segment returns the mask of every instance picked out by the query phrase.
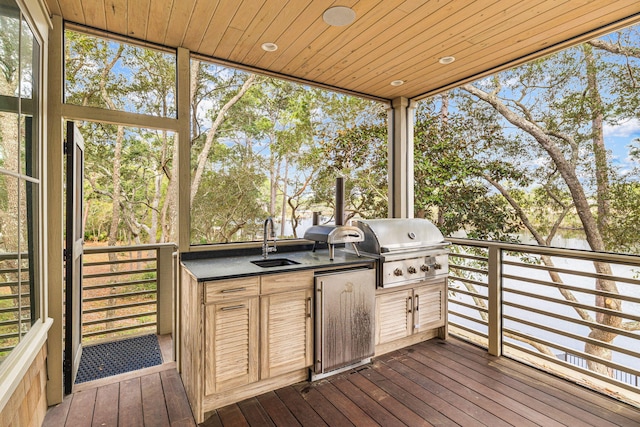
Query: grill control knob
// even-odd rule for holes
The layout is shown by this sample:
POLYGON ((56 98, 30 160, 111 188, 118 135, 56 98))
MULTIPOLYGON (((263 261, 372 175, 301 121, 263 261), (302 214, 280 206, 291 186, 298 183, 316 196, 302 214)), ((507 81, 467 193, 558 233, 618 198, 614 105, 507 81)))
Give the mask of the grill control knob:
POLYGON ((429 267, 428 265, 424 264, 420 267, 420 270, 423 272, 428 272, 430 268, 429 267))
POLYGON ((434 264, 434 269, 436 269, 437 270, 442 268, 441 264, 437 263, 434 264))
POLYGON ((402 276, 403 273, 401 269, 400 268, 396 268, 394 271, 394 275, 397 276, 402 276))
POLYGON ((413 266, 409 266, 407 270, 409 274, 415 274, 416 272, 416 268, 413 266))

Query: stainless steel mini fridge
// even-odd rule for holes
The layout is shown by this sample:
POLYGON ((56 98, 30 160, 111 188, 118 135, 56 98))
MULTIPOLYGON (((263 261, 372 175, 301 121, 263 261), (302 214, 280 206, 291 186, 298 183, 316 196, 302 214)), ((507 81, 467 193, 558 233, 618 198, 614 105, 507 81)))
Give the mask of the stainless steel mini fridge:
POLYGON ((315 275, 316 318, 315 325, 315 363, 311 378, 315 380, 369 362, 374 353, 375 303, 376 278, 374 269, 367 268, 315 275))

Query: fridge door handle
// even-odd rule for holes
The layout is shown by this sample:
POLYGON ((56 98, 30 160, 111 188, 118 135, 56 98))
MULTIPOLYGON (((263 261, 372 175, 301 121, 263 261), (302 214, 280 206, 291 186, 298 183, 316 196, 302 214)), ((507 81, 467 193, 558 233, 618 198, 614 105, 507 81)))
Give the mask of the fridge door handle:
POLYGON ((323 282, 321 279, 316 285, 316 305, 315 334, 315 358, 314 369, 316 374, 322 373, 322 342, 323 338, 322 323, 323 295, 323 282))

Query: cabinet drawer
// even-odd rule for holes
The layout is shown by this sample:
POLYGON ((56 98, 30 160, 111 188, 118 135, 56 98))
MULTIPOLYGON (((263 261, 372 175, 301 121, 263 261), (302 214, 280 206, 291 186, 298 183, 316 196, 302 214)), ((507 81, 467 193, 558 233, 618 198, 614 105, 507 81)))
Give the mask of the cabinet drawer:
POLYGON ((259 289, 260 277, 250 277, 248 278, 244 278, 227 280, 215 281, 205 283, 204 292, 204 302, 208 303, 233 299, 251 296, 257 296, 259 293, 259 289))
POLYGON ((312 288, 314 275, 312 270, 307 271, 268 275, 262 276, 261 281, 261 294, 266 294, 278 292, 286 292, 291 290, 312 288))

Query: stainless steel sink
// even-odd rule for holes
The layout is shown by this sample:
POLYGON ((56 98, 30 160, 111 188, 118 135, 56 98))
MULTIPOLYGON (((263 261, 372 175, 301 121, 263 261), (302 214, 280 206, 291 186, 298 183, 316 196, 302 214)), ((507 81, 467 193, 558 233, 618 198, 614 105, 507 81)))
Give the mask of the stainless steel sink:
POLYGON ((300 264, 298 262, 284 258, 275 258, 271 259, 264 259, 251 261, 251 263, 263 268, 279 267, 283 266, 300 264))

